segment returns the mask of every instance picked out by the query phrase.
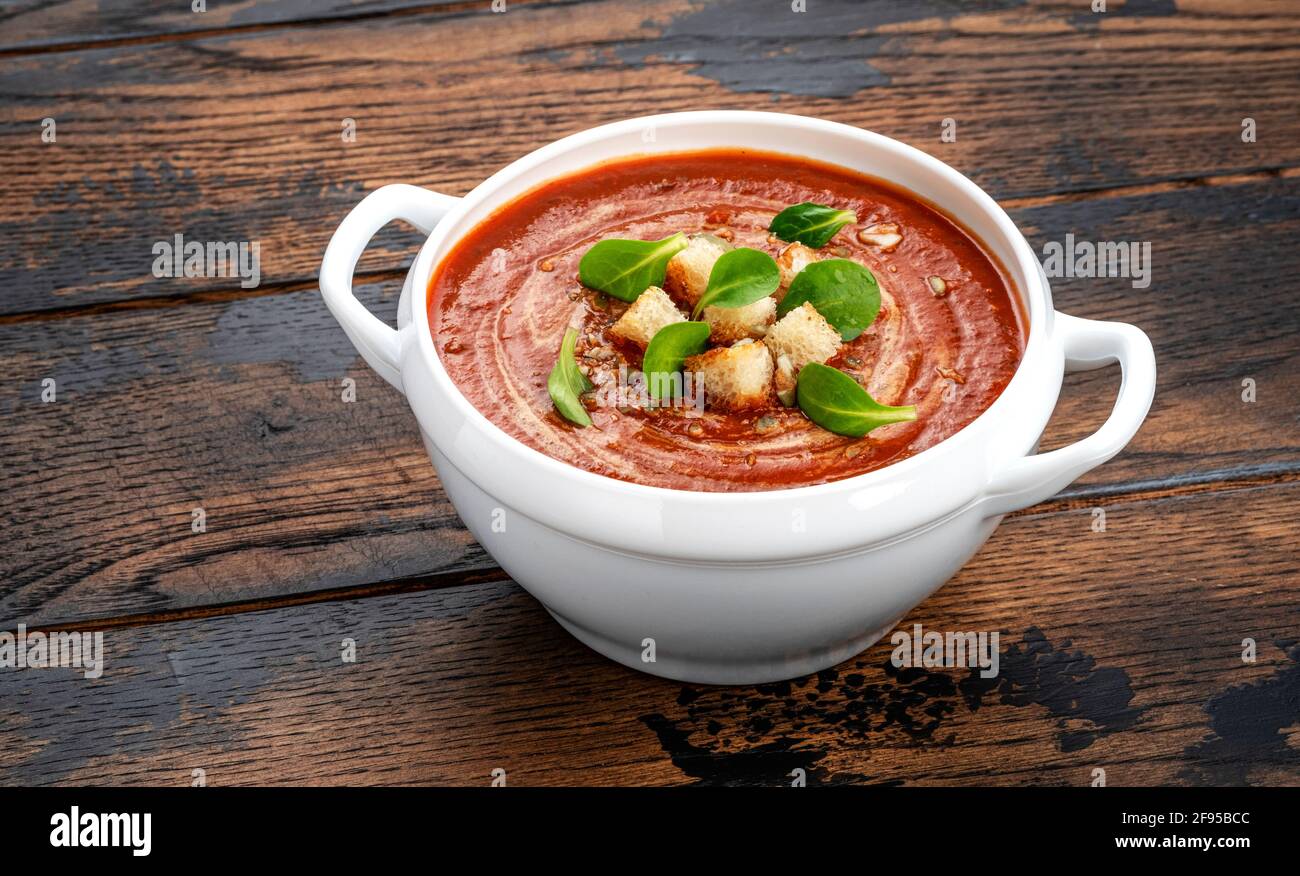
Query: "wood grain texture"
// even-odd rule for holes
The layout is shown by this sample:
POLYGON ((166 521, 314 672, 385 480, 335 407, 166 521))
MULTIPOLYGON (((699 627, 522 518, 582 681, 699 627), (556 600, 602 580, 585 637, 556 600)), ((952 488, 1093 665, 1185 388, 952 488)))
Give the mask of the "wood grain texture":
MULTIPOLYGON (((482 568, 486 557, 460 525, 437 484, 404 401, 358 360, 313 291, 229 303, 11 326, 7 354, 28 376, 23 387, 0 403, 8 417, 21 411, 27 430, 4 430, 5 532, 12 537, 3 564, 37 585, 10 591, 9 619, 136 612, 401 578, 422 572, 482 568), (39 366, 16 344, 19 335, 54 354, 39 366), (60 395, 54 404, 41 403, 41 372, 54 378, 60 395), (205 509, 206 533, 192 532, 192 509, 205 509), (356 403, 343 402, 343 378, 356 379, 356 403)), ((360 290, 364 300, 391 319, 399 290, 397 283, 360 290)))
POLYGON ((1282 485, 1111 506, 1105 532, 1094 532, 1087 512, 1059 511, 1010 519, 957 578, 911 613, 901 628, 917 623, 936 631, 1001 631, 999 676, 986 680, 965 669, 894 669, 887 641, 833 670, 786 684, 714 688, 678 684, 631 672, 585 650, 510 582, 107 631, 105 674, 93 682, 59 669, 0 673, 0 718, 7 730, 0 771, 3 783, 188 784, 195 768, 213 785, 265 783, 488 784, 492 769, 504 768, 510 784, 788 784, 794 768, 806 769, 810 783, 1088 785, 1101 767, 1109 784, 1300 784, 1300 592, 1294 587, 1297 485, 1282 485), (1258 641, 1257 662, 1241 660, 1244 638, 1258 641), (347 637, 357 644, 357 662, 340 659, 347 637))
MULTIPOLYGON (((122 310, 0 326, 0 344, 12 378, 0 386, 0 409, 10 427, 0 433, 0 464, 5 474, 4 528, 9 548, 0 559, 0 620, 7 626, 179 609, 488 568, 493 564, 461 526, 438 484, 405 401, 367 368, 311 289, 284 294, 156 309, 122 310), (192 508, 206 510, 207 532, 191 532, 192 508), (55 379, 58 401, 41 402, 42 380, 55 379), (342 402, 342 379, 356 380, 356 402, 342 402)), ((1300 305, 1286 278, 1300 271, 1300 252, 1286 243, 1300 235, 1300 178, 1238 187, 1207 187, 1026 209, 1016 216, 1036 239, 1060 239, 1068 229, 1085 239, 1153 239, 1153 283, 1138 291, 1122 278, 1058 282, 1057 307, 1080 316, 1128 320, 1148 330, 1158 351, 1159 385, 1151 416, 1127 451, 1066 490, 1075 507, 1098 504, 1129 491, 1294 479, 1300 471, 1300 370, 1296 366, 1300 305), (1205 270, 1205 253, 1234 252, 1233 294, 1220 271, 1205 270), (1241 402, 1242 379, 1256 380, 1258 402, 1241 402), (1248 209, 1252 222, 1232 221, 1248 209)), ((1070 378, 1044 446, 1080 439, 1101 423, 1114 399, 1119 374, 1113 369, 1070 378)), ((400 282, 363 286, 361 296, 382 318, 392 321, 400 282)))
MULTIPOLYGON (((703 107, 766 109, 825 117, 881 131, 933 152, 1005 200, 1300 167, 1300 121, 1292 109, 1300 62, 1300 16, 1280 3, 1232 5, 1136 3, 1099 17, 1072 6, 990 2, 967 14, 948 4, 821 1, 808 13, 791 13, 789 3, 610 0, 601 3, 520 5, 498 15, 479 8, 197 37, 0 59, 0 186, 11 209, 0 226, 0 313, 45 311, 109 301, 167 298, 236 287, 237 279, 152 277, 151 245, 179 233, 200 241, 259 241, 265 287, 311 281, 336 221, 370 188, 402 180, 461 195, 501 166, 560 136, 618 118, 703 107), (1247 115, 1258 122, 1259 142, 1242 143, 1240 122, 1247 115), (40 120, 50 117, 59 124, 56 144, 41 143, 40 120), (958 122, 956 143, 940 142, 945 117, 958 122), (345 117, 357 122, 356 143, 340 140, 345 117)), ((407 234, 383 236, 362 263, 363 272, 391 268, 416 240, 407 234)))
MULTIPOLYGON (((487 784, 496 767, 514 784, 786 785, 797 767, 815 784, 1091 784, 1099 767, 1110 784, 1300 784, 1300 592, 1296 588, 1300 306, 1291 288, 1300 263, 1300 9, 1267 0, 1113 0, 1103 17, 1079 3, 995 0, 972 4, 821 0, 796 15, 785 0, 517 0, 498 16, 483 2, 217 2, 202 16, 152 3, 50 2, 0 5, 0 277, 1 431, 0 630, 24 623, 104 630, 108 668, 97 681, 63 670, 0 671, 0 784, 189 784, 196 768, 213 784, 487 784), (1065 239, 1151 242, 1152 285, 1139 289, 1123 278, 1053 281, 1057 308, 1079 316, 1135 322, 1152 336, 1161 374, 1153 411, 1129 449, 1043 505, 1011 517, 960 575, 903 622, 941 631, 999 630, 1001 675, 990 681, 962 669, 894 669, 885 643, 831 671, 787 684, 712 689, 662 681, 615 666, 572 640, 470 539, 439 487, 403 399, 365 367, 319 301, 313 278, 329 233, 369 188, 403 180, 459 195, 508 162, 560 136, 616 118, 700 107, 770 109, 848 121, 911 142, 965 172, 1006 205, 1035 248, 1065 239), (177 233, 202 241, 259 240, 263 285, 244 291, 233 278, 157 279, 150 246, 177 233), (40 142, 44 117, 58 120, 57 144, 40 142), (357 120, 357 142, 339 140, 342 119, 357 120), (942 119, 957 121, 957 142, 939 141, 942 119), (1258 143, 1241 142, 1244 117, 1257 121, 1258 143), (357 663, 339 659, 344 638, 357 641, 357 663), (56 379, 58 401, 41 402, 43 379, 56 379), (1258 642, 1258 662, 1240 660, 1245 638, 1258 642), (193 508, 207 512, 206 532, 191 531, 193 508), (342 401, 343 379, 356 380, 356 402, 342 401), (1241 401, 1244 379, 1255 381, 1256 402, 1241 401)), ((359 297, 388 321, 419 235, 396 225, 382 231, 361 263, 359 297)), ((1104 419, 1119 381, 1114 369, 1070 377, 1043 447, 1079 439, 1104 419)))
MULTIPOLYGON (((193 2, 159 3, 152 0, 116 0, 110 4, 90 0, 54 0, 50 2, 8 2, 0 15, 4 28, 0 49, 12 53, 40 50, 44 51, 88 44, 126 42, 149 42, 151 38, 176 38, 216 31, 255 29, 289 25, 307 26, 328 22, 480 6, 486 4, 451 0, 254 0, 241 2, 205 1, 202 11, 195 11, 193 2)), ((530 0, 514 0, 517 5, 530 0)))

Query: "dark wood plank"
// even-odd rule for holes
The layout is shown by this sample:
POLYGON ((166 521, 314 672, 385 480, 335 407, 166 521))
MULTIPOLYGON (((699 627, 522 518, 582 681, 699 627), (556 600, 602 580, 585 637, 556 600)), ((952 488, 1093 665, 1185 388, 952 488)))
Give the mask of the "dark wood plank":
POLYGON ((411 13, 412 11, 471 5, 458 0, 266 0, 254 3, 207 2, 202 12, 195 12, 193 2, 159 3, 152 0, 117 0, 107 3, 84 0, 54 0, 50 2, 9 2, 0 5, 0 20, 4 26, 0 49, 11 53, 23 50, 49 50, 70 45, 116 41, 142 41, 152 37, 175 37, 225 29, 247 29, 298 24, 303 25, 349 19, 411 13))
POLYGON ((886 641, 834 670, 788 684, 735 688, 696 687, 650 678, 607 662, 568 637, 533 601, 509 582, 107 631, 105 674, 93 682, 66 670, 11 670, 0 674, 0 717, 8 733, 0 757, 0 782, 187 785, 198 768, 212 786, 260 783, 489 784, 492 769, 505 768, 509 784, 788 784, 793 768, 805 769, 810 783, 1090 785, 1096 768, 1105 769, 1107 784, 1300 784, 1300 752, 1294 744, 1300 683, 1300 592, 1294 588, 1297 484, 1112 505, 1106 532, 1094 532, 1087 512, 1059 511, 1009 519, 975 560, 903 622, 938 631, 1000 631, 1000 674, 986 681, 963 669, 896 670, 886 641), (1257 663, 1241 661, 1244 638, 1258 642, 1257 663), (341 661, 343 639, 356 640, 357 662, 341 661))
MULTIPOLYGON (((0 325, 0 346, 12 378, 0 386, 0 409, 10 426, 0 436, 5 495, 0 507, 10 548, 0 560, 0 621, 7 625, 183 609, 492 567, 490 560, 459 525, 425 457, 406 401, 365 368, 312 289, 285 294, 147 310, 122 309, 64 319, 0 325), (42 379, 56 379, 60 401, 40 402, 42 379), (207 533, 191 533, 191 509, 206 508, 207 533), (341 403, 341 379, 356 379, 357 402, 341 403)), ((1058 282, 1057 307, 1087 317, 1131 320, 1152 334, 1161 376, 1151 417, 1125 453, 1066 490, 1072 508, 1105 503, 1124 492, 1296 479, 1299 467, 1300 370, 1296 366, 1300 305, 1288 278, 1300 272, 1300 178, 1236 187, 1205 187, 1024 209, 1018 215, 1038 244, 1073 230, 1081 239, 1154 240, 1152 284, 1140 291, 1121 279, 1058 282), (1241 379, 1255 379, 1259 401, 1241 402, 1241 379)), ((1113 400, 1119 377, 1113 369, 1071 379, 1047 434, 1048 447, 1081 437, 1101 423, 1113 400)), ((361 291, 378 314, 391 321, 399 283, 393 280, 361 291)))
MULTIPOLYGON (((329 232, 366 190, 404 180, 460 195, 504 164, 560 136, 598 123, 653 112, 709 107, 767 109, 826 117, 881 131, 927 149, 967 173, 998 197, 1014 199, 1300 166, 1300 120, 1294 111, 1295 83, 1300 76, 1300 17, 1283 5, 1253 1, 1227 9, 1202 5, 1131 4, 1101 18, 1074 7, 993 2, 964 13, 947 4, 824 2, 805 14, 733 0, 710 4, 613 0, 598 4, 542 3, 495 15, 477 7, 456 12, 367 19, 340 26, 276 29, 2 59, 0 89, 7 102, 0 118, 0 188, 10 209, 0 228, 0 313, 44 311, 108 301, 179 296, 235 287, 237 280, 154 278, 151 245, 179 233, 196 240, 260 242, 263 285, 302 283, 313 278, 329 232), (1259 142, 1242 143, 1240 121, 1248 114, 1258 122, 1259 142), (40 119, 58 121, 58 143, 41 143, 40 119), (945 117, 958 121, 956 143, 939 139, 945 117), (358 122, 356 143, 339 138, 344 117, 358 122)), ((408 234, 384 236, 362 263, 365 271, 389 267, 415 240, 408 234)))
MULTIPOLYGON (((1279 269, 1278 253, 1300 234, 1300 176, 1260 184, 1199 187, 1020 209, 1011 214, 1038 252, 1072 234, 1078 241, 1129 241, 1151 243, 1151 286, 1135 289, 1133 280, 1121 278, 1076 278, 1051 280, 1056 309, 1085 318, 1130 322, 1143 328, 1153 340, 1158 364, 1157 397, 1147 420, 1125 456, 1094 471, 1066 493, 1074 495, 1102 495, 1141 483, 1170 483, 1195 472, 1202 479, 1243 467, 1263 476, 1293 472, 1298 461, 1295 424, 1300 417, 1300 370, 1297 366, 1300 307, 1288 299, 1289 269, 1279 269), (1254 381, 1256 402, 1243 402, 1245 380, 1254 381)), ((1118 389, 1117 369, 1074 375, 1048 431, 1047 448, 1083 437, 1101 423, 1118 389)))
MULTIPOLYGON (((389 580, 418 574, 483 568, 489 562, 457 520, 433 475, 405 400, 359 361, 314 291, 225 303, 7 326, 0 346, 25 379, 0 404, 9 422, 21 417, 26 427, 3 432, 6 531, 13 539, 2 563, 28 583, 6 591, 6 618, 79 616, 90 606, 99 615, 158 610, 389 580), (60 395, 53 405, 40 402, 42 379, 53 377, 60 395), (206 513, 206 533, 192 532, 192 510, 200 506, 206 513), (356 379, 356 402, 343 403, 343 378, 356 379)), ((359 290, 377 313, 393 318, 399 282, 359 290)))

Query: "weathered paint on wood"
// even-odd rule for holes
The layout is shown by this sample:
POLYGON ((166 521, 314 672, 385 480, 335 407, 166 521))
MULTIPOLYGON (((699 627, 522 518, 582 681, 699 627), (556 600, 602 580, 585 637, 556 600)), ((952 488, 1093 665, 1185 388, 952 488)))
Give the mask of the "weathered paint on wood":
POLYGON ((1300 683, 1300 598, 1294 586, 1296 485, 1285 485, 1111 505, 1105 532, 1094 532, 1088 512, 1060 511, 1009 519, 974 561, 899 626, 940 631, 999 631, 999 675, 985 680, 975 670, 894 668, 888 641, 830 671, 786 684, 717 688, 677 684, 633 672, 593 654, 562 631, 532 599, 507 582, 106 631, 105 674, 95 681, 62 669, 0 673, 0 719, 6 728, 0 774, 3 783, 190 783, 193 769, 203 769, 210 785, 264 783, 489 784, 493 768, 506 769, 509 784, 790 784, 793 769, 805 769, 809 783, 1090 785, 1101 768, 1108 784, 1300 784, 1300 754, 1293 742, 1300 683), (1258 641, 1257 663, 1241 661, 1244 638, 1258 641), (356 643, 356 663, 342 660, 345 638, 356 643))
MULTIPOLYGON (((43 311, 118 300, 166 298, 239 287, 237 278, 155 278, 150 247, 179 233, 196 240, 260 242, 264 286, 310 282, 336 221, 371 188, 400 180, 462 195, 495 170, 562 135, 621 118, 702 107, 764 109, 825 117, 880 131, 934 153, 1005 200, 1300 167, 1300 122, 1293 110, 1300 60, 1296 21, 1275 4, 1229 14, 1089 14, 1010 2, 987 3, 964 15, 948 5, 819 1, 808 14, 732 0, 707 5, 613 0, 601 3, 520 5, 498 15, 481 8, 256 31, 0 59, 0 161, 8 211, 0 227, 0 313, 43 311), (57 121, 57 143, 41 142, 41 119, 57 121), (1258 142, 1242 143, 1244 117, 1257 120, 1258 142), (356 121, 356 142, 342 141, 344 119, 356 121), (956 123, 956 142, 941 140, 945 118, 956 123)), ((416 238, 408 234, 383 237, 362 262, 362 270, 392 269, 416 238)))

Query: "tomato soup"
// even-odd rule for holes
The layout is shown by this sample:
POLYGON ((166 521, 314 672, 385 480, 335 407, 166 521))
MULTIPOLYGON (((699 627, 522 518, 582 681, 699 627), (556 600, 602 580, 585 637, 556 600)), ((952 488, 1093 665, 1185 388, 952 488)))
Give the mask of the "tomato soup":
MULTIPOLYGON (((1009 382, 1021 359, 1027 326, 1005 271, 972 235, 934 206, 884 182, 830 165, 772 153, 727 149, 635 157, 596 166, 538 187, 501 208, 465 235, 434 272, 428 298, 430 324, 440 361, 468 401, 506 433, 547 456, 597 474, 650 486, 696 491, 759 491, 814 485, 869 472, 921 452, 956 433, 989 407, 1009 382), (882 426, 859 438, 828 431, 774 393, 740 411, 687 405, 651 406, 626 402, 612 390, 640 373, 644 349, 612 330, 630 304, 581 284, 578 264, 595 243, 612 238, 655 242, 683 232, 780 257, 788 244, 768 230, 783 208, 807 202, 852 212, 856 218, 820 248, 818 257, 848 259, 868 269, 880 288, 879 314, 865 331, 839 345, 824 364, 851 376, 880 405, 913 406, 916 419, 882 426), (583 428, 560 415, 547 386, 564 334, 577 328, 572 357, 591 387, 579 397, 591 423, 583 428)), ((764 326, 758 326, 750 343, 763 343, 764 326)))

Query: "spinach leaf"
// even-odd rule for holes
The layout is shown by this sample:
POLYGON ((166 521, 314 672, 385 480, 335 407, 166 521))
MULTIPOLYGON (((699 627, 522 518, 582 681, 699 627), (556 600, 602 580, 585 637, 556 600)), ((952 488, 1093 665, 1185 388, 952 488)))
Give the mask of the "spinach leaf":
POLYGON ((579 278, 583 285, 603 292, 626 302, 633 302, 649 286, 663 284, 668 261, 689 244, 687 238, 682 232, 657 241, 645 241, 622 239, 608 239, 598 242, 586 252, 579 263, 579 278))
POLYGON ((856 262, 845 259, 830 259, 811 263, 796 275, 777 310, 778 319, 807 301, 838 331, 845 342, 855 339, 875 321, 880 309, 880 293, 877 281, 869 270, 856 262))
POLYGON ((780 285, 780 272, 775 260, 766 253, 754 249, 741 247, 727 252, 720 256, 712 268, 706 289, 694 308, 693 317, 697 317, 707 305, 732 308, 751 304, 773 294, 780 285))
POLYGON ((647 346, 643 359, 642 369, 650 396, 658 400, 667 388, 669 396, 673 394, 672 375, 681 370, 684 360, 689 356, 703 352, 706 347, 710 332, 710 325, 702 322, 679 322, 664 326, 656 333, 647 346))
POLYGON ((578 426, 590 426, 593 422, 578 396, 593 387, 592 382, 579 370, 575 357, 575 349, 578 332, 576 328, 569 327, 564 335, 558 359, 548 377, 547 386, 551 398, 558 412, 566 419, 578 426))
POLYGON ((846 210, 837 210, 833 208, 808 202, 804 202, 784 209, 773 218, 768 231, 785 241, 802 243, 813 248, 820 248, 826 245, 843 226, 857 221, 856 213, 846 210))
POLYGON ((853 377, 837 369, 817 363, 808 363, 798 374, 797 399, 799 407, 814 423, 834 433, 850 437, 861 437, 878 427, 898 422, 912 421, 916 419, 915 406, 893 407, 878 404, 853 377))

